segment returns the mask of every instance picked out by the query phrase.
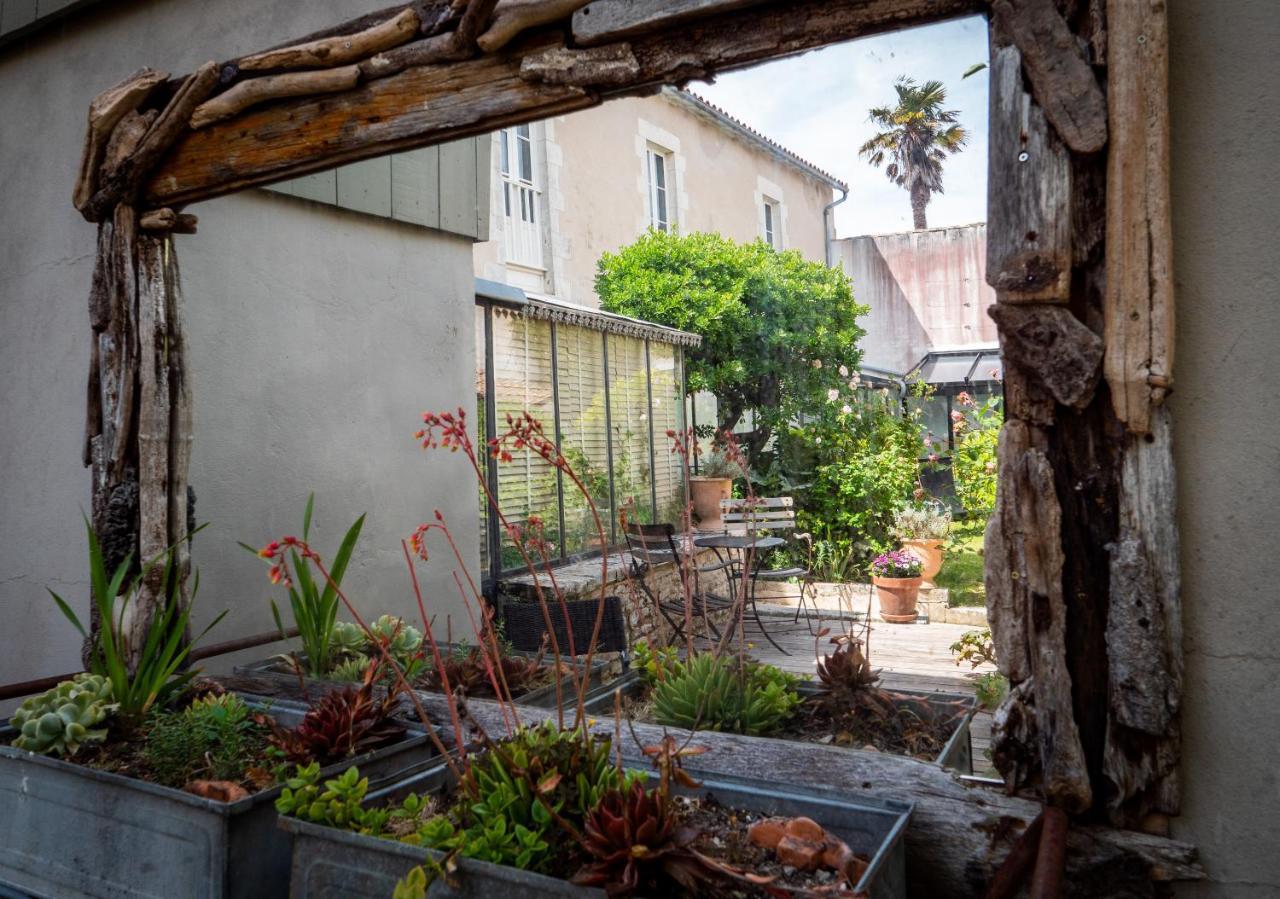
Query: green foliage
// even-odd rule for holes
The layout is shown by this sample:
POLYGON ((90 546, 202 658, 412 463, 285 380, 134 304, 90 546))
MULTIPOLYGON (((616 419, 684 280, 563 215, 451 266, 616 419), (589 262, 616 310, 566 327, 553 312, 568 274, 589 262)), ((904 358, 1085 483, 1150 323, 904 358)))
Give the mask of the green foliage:
POLYGON ((736 657, 703 653, 677 665, 666 679, 656 685, 653 694, 655 720, 660 724, 685 728, 733 732, 752 735, 766 734, 778 729, 795 711, 802 701, 795 688, 800 679, 773 666, 750 662, 740 665, 736 657))
POLYGON ((368 789, 368 777, 361 778, 357 767, 351 766, 339 776, 320 785, 320 763, 314 762, 304 766, 298 766, 294 776, 287 779, 280 795, 274 803, 279 813, 315 823, 368 835, 380 835, 389 820, 390 811, 380 808, 364 808, 363 802, 368 789))
MULTIPOLYGON (((517 734, 474 759, 461 788, 471 799, 454 833, 433 842, 424 837, 423 844, 447 851, 459 851, 465 856, 531 870, 543 870, 555 854, 556 839, 553 812, 578 826, 606 792, 629 786, 639 775, 621 772, 612 762, 610 741, 584 735, 581 730, 560 730, 549 720, 539 726, 522 728, 517 734)), ((439 824, 437 837, 445 831, 439 824)))
POLYGON ((985 606, 984 563, 983 540, 981 534, 969 534, 955 522, 952 529, 953 537, 947 545, 942 567, 934 580, 937 586, 948 590, 950 606, 985 606))
POLYGON ((678 648, 674 646, 660 647, 651 647, 645 639, 636 640, 633 649, 634 655, 633 666, 644 680, 651 686, 666 679, 669 673, 679 665, 678 648))
POLYGON ((1002 400, 999 394, 992 394, 979 404, 967 392, 957 395, 957 407, 953 413, 954 449, 952 453, 952 470, 957 496, 968 515, 983 521, 993 512, 996 496, 997 476, 996 455, 999 430, 1003 421, 1002 400))
POLYGON ((227 693, 198 698, 181 711, 154 711, 148 720, 143 756, 154 780, 163 785, 179 788, 197 778, 234 781, 243 780, 246 771, 261 755, 266 746, 266 728, 255 721, 248 706, 236 694, 227 693))
POLYGON ((402 665, 421 649, 423 637, 420 631, 408 624, 400 617, 384 614, 374 621, 370 628, 373 637, 381 645, 386 645, 394 659, 402 665))
MULTIPOLYGON (((330 579, 318 582, 296 550, 290 551, 294 581, 287 586, 291 612, 305 654, 308 673, 318 676, 327 673, 335 661, 331 639, 340 601, 335 586, 340 586, 365 520, 363 513, 347 531, 329 568, 330 579)), ((308 543, 315 497, 313 492, 308 498, 304 514, 302 541, 308 543)), ((271 608, 277 627, 283 635, 285 630, 278 606, 271 600, 271 608)), ((242 543, 244 548, 257 554, 257 550, 242 543)))
POLYGON ((353 622, 336 622, 330 632, 330 650, 335 656, 339 655, 354 656, 367 652, 370 646, 368 636, 360 626, 353 622))
POLYGON ((1004 675, 997 672, 988 672, 978 677, 975 683, 975 692, 979 702, 984 708, 990 711, 994 711, 1007 695, 1009 688, 1009 681, 1004 675))
POLYGON ((325 680, 337 682, 358 683, 362 682, 369 666, 374 663, 372 659, 363 655, 348 658, 332 667, 330 671, 324 676, 325 680))
POLYGON ((969 663, 972 669, 985 663, 996 664, 995 650, 991 632, 988 628, 965 632, 960 639, 951 645, 950 650, 956 657, 956 664, 969 663))
POLYGON ((796 251, 778 252, 762 242, 742 245, 714 233, 677 234, 652 230, 625 249, 604 255, 599 262, 595 286, 604 309, 701 334, 704 342, 685 354, 689 390, 710 390, 720 399, 721 427, 732 428, 749 408, 756 410, 756 429, 743 444, 753 467, 771 434, 823 406, 829 390, 840 388, 861 360, 857 344, 864 333, 855 320, 868 309, 854 302, 848 280, 840 271, 806 260, 796 251))
MULTIPOLYGON (((904 413, 898 399, 887 389, 869 390, 855 377, 816 413, 780 433, 770 464, 755 476, 757 495, 791 495, 796 499, 798 529, 811 534, 814 540, 813 569, 819 580, 840 581, 864 576, 869 559, 895 545, 891 531, 894 511, 908 501, 919 486, 919 462, 923 449, 915 413, 904 413)), ((790 561, 806 566, 808 559, 797 557, 790 561)))
POLYGON ((83 744, 103 741, 108 729, 99 727, 117 707, 113 701, 112 683, 100 675, 81 673, 48 691, 23 702, 13 715, 11 723, 19 732, 12 745, 22 750, 49 755, 74 755, 83 744))
MULTIPOLYGON (((151 708, 182 692, 199 671, 182 667, 192 647, 227 615, 224 611, 192 641, 186 641, 187 628, 199 583, 198 574, 193 578, 190 601, 184 601, 172 546, 163 555, 163 569, 158 566, 159 557, 145 562, 131 580, 128 575, 134 558, 128 555, 109 578, 104 554, 90 523, 86 517, 92 598, 101 622, 91 639, 89 671, 110 681, 117 713, 126 729, 138 725, 151 708), (144 581, 159 574, 164 590, 134 664, 130 648, 122 636, 123 622, 129 603, 137 599, 144 581)), ((91 638, 70 606, 56 593, 49 591, 57 606, 85 639, 91 638)))
POLYGON ((423 866, 415 866, 396 885, 393 891, 392 899, 425 899, 427 889, 433 880, 427 873, 423 866))

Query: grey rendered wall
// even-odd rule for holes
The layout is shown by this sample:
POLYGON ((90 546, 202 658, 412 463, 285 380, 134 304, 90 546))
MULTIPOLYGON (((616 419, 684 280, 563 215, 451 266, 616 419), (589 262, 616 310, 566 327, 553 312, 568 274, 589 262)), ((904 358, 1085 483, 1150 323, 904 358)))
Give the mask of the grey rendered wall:
MULTIPOLYGON (((362 550, 349 576, 353 594, 372 613, 413 608, 397 540, 439 508, 452 516, 464 549, 477 546, 474 491, 459 456, 423 457, 411 437, 421 411, 474 403, 474 320, 470 240, 258 191, 194 206, 201 234, 178 239, 194 374, 196 434, 191 480, 198 494, 197 517, 213 524, 198 538, 194 556, 202 574, 200 619, 226 606, 233 611, 212 639, 224 639, 270 627, 264 566, 235 545, 298 531, 307 490, 318 491, 317 534, 320 549, 330 554, 344 526, 363 510, 371 513, 362 550)), ((320 0, 306 4, 170 1, 105 3, 0 50, 0 255, 0 683, 58 673, 77 666, 78 641, 43 590, 52 586, 83 610, 88 604, 80 510, 89 503, 88 479, 80 461, 88 342, 87 303, 96 231, 69 206, 87 106, 93 95, 145 64, 183 73, 207 58, 246 52, 366 11, 365 0, 320 0)), ((438 570, 427 579, 428 596, 445 605, 455 594, 448 571, 438 570)))
POLYGON ((1280 102, 1280 11, 1273 0, 1236 0, 1230 3, 1176 0, 1170 3, 1172 160, 1177 326, 1176 391, 1173 396, 1178 471, 1186 654, 1183 777, 1186 800, 1174 834, 1198 844, 1211 882, 1181 892, 1195 897, 1274 897, 1280 895, 1280 776, 1276 762, 1280 736, 1280 593, 1275 574, 1280 517, 1280 272, 1277 262, 1280 130, 1274 111, 1280 102))

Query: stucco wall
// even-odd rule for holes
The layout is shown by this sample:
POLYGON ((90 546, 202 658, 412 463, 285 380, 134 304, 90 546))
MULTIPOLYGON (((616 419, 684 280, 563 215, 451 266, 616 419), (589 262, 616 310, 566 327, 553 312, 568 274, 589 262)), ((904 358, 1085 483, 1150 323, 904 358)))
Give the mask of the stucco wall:
POLYGON ((1280 525, 1280 387, 1280 268, 1276 265, 1277 211, 1280 207, 1280 126, 1272 112, 1280 101, 1280 20, 1274 0, 1241 0, 1228 4, 1173 0, 1169 3, 1174 260, 1178 320, 1173 404, 1179 489, 1186 666, 1184 708, 1183 815, 1174 821, 1175 834, 1198 844, 1211 881, 1181 894, 1200 897, 1274 897, 1280 894, 1280 871, 1274 859, 1280 843, 1280 778, 1276 761, 1280 735, 1280 619, 1274 562, 1280 525))
POLYGON ((835 242, 835 258, 852 281, 855 299, 871 309, 859 322, 868 333, 861 343, 866 365, 904 374, 932 348, 996 342, 998 333, 986 310, 995 300, 994 291, 985 281, 986 225, 981 224, 846 238, 835 242))
POLYGON ((783 205, 782 248, 799 250, 809 260, 825 262, 823 209, 836 195, 830 185, 807 174, 711 120, 708 115, 665 95, 612 100, 600 107, 550 119, 545 125, 546 142, 538 153, 545 154, 544 204, 552 232, 546 255, 551 277, 545 286, 508 275, 502 263, 500 198, 494 197, 491 241, 476 248, 476 274, 554 293, 558 298, 590 307, 599 305, 593 287, 598 257, 635 241, 649 226, 644 148, 649 140, 674 154, 675 163, 669 199, 678 232, 715 231, 743 243, 762 237, 762 193, 783 205))
MULTIPOLYGON (((193 556, 202 573, 199 620, 227 606, 233 611, 212 639, 225 639, 270 627, 264 565, 235 545, 298 531, 308 489, 319 493, 316 534, 321 550, 331 553, 345 525, 363 510, 371 514, 348 584, 371 612, 412 608, 398 540, 438 507, 453 514, 464 547, 476 547, 475 494, 458 457, 423 458, 411 437, 421 410, 474 403, 474 329, 470 240, 259 192, 190 207, 200 218, 200 235, 177 238, 186 294, 196 430, 191 476, 199 519, 213 524, 198 537, 193 556)), ((179 73, 212 56, 246 52, 366 11, 363 0, 323 0, 303 5, 173 0, 106 4, 0 52, 0 248, 0 683, 59 673, 77 667, 79 641, 44 592, 48 585, 85 611, 88 594, 81 510, 89 507, 88 477, 80 462, 89 338, 87 305, 96 233, 70 206, 87 107, 92 96, 145 63, 179 73)), ((450 574, 440 569, 426 582, 431 595, 443 601, 455 595, 450 574)))

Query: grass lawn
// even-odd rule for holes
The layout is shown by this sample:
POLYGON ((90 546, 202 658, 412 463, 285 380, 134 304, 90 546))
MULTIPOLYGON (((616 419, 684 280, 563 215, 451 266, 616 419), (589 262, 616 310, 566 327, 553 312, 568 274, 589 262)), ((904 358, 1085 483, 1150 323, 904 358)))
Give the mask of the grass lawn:
POLYGON ((936 586, 950 590, 949 605, 954 606, 985 606, 983 539, 981 533, 965 532, 953 526, 941 570, 935 579, 936 586))

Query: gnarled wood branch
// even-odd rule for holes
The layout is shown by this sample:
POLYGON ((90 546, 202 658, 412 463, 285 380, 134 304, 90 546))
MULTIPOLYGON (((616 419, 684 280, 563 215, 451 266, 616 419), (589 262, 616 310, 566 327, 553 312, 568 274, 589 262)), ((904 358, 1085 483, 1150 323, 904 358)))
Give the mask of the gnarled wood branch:
POLYGON ((294 72, 261 77, 240 82, 225 92, 202 104, 194 110, 190 120, 191 129, 199 129, 231 117, 253 106, 272 100, 290 97, 319 95, 338 92, 355 87, 360 78, 359 66, 351 65, 340 68, 294 72))
POLYGON ((345 65, 407 42, 416 36, 422 23, 417 12, 412 8, 406 8, 392 18, 354 34, 330 37, 279 49, 267 51, 242 58, 238 63, 240 72, 258 72, 276 69, 290 69, 328 68, 345 65))
POLYGON ((488 29, 477 38, 477 45, 486 53, 495 52, 508 44, 523 31, 563 19, 587 4, 590 0, 501 0, 494 11, 493 20, 488 29))
POLYGON ((137 110, 155 88, 169 77, 167 73, 144 67, 119 84, 98 95, 90 104, 85 140, 79 172, 73 194, 73 203, 77 209, 83 210, 93 196, 98 184, 98 173, 107 144, 116 127, 125 116, 137 110))
POLYGON ((1019 49, 1034 97, 1063 141, 1076 153, 1091 153, 1102 149, 1107 140, 1107 100, 1074 35, 1052 0, 993 0, 992 6, 996 27, 1019 49))

